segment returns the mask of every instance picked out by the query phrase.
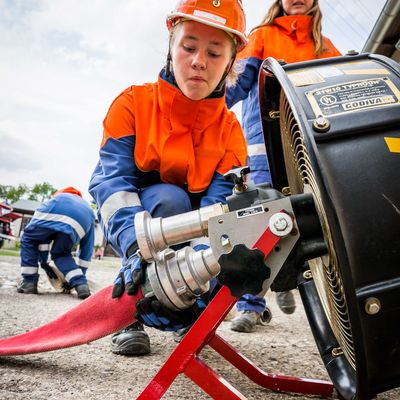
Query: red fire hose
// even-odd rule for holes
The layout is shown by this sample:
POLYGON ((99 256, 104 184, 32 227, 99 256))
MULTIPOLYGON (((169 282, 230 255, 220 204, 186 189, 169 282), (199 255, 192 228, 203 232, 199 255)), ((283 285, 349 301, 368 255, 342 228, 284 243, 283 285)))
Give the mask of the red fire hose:
POLYGON ((0 356, 19 355, 29 354, 49 351, 76 346, 88 343, 118 331, 134 322, 135 305, 137 301, 143 297, 141 292, 134 296, 129 296, 124 293, 122 297, 118 299, 111 299, 112 286, 108 286, 88 298, 75 307, 56 319, 43 326, 28 332, 15 336, 3 339, 0 339, 0 356))

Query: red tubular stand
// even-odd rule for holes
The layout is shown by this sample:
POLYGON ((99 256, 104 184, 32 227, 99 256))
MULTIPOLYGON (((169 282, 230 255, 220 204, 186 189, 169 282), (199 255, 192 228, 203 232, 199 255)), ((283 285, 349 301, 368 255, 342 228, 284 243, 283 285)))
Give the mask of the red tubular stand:
MULTIPOLYGON (((241 393, 228 382, 209 367, 199 356, 202 349, 207 345, 212 348, 236 368, 261 387, 275 391, 302 394, 317 395, 327 397, 333 397, 335 393, 332 383, 320 380, 293 377, 268 373, 260 369, 223 339, 215 333, 217 329, 238 299, 231 295, 229 289, 224 286, 220 290, 178 345, 162 367, 139 396, 140 400, 159 399, 163 396, 178 375, 183 373, 189 378, 212 398, 224 400, 231 399, 247 399, 241 393)), ((258 248, 267 256, 280 239, 267 229, 253 247, 258 248)))

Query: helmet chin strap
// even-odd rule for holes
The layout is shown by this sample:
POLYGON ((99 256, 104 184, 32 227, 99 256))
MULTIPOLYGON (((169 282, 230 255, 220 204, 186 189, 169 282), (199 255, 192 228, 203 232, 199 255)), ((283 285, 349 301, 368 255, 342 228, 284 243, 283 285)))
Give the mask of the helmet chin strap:
POLYGON ((165 67, 166 73, 166 77, 168 78, 171 74, 171 57, 170 50, 169 48, 168 52, 166 64, 166 69, 165 67))
POLYGON ((223 87, 225 84, 226 79, 228 75, 232 69, 234 63, 236 58, 236 51, 235 49, 235 53, 232 57, 230 63, 226 69, 220 81, 214 90, 215 91, 220 91, 223 87))

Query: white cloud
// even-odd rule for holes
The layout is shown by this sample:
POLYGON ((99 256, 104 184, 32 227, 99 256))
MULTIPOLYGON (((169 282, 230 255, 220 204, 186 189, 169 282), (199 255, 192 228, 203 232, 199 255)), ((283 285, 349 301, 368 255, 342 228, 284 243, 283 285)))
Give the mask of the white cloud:
POLYGON ((41 166, 41 162, 35 157, 35 149, 29 142, 25 142, 23 138, 19 138, 17 134, 13 134, 13 121, 2 121, 0 128, 1 139, 0 144, 0 157, 1 161, 0 168, 0 176, 6 173, 12 173, 14 172, 18 174, 27 172, 30 170, 38 168, 41 166))

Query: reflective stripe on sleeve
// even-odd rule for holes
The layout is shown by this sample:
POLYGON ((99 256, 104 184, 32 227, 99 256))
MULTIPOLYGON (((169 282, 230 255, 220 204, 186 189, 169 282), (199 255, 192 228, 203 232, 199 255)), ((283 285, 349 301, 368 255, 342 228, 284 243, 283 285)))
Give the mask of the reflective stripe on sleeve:
POLYGON ((33 274, 37 274, 38 272, 38 267, 21 266, 21 272, 22 274, 26 274, 30 275, 33 274))
POLYGON ((71 279, 77 276, 79 276, 83 275, 83 273, 81 269, 79 268, 71 271, 65 275, 65 278, 67 282, 70 282, 71 279))
POLYGON ((263 144, 252 144, 247 146, 248 154, 248 156, 265 155, 266 153, 265 145, 263 144))
POLYGON ((137 193, 122 191, 113 194, 109 197, 107 199, 103 204, 100 210, 100 214, 105 225, 107 226, 111 218, 119 209, 129 207, 141 206, 140 198, 137 193))
POLYGON ((35 218, 41 220, 52 221, 57 222, 61 222, 71 226, 77 233, 80 238, 81 239, 85 234, 85 232, 83 228, 77 221, 70 217, 64 215, 58 214, 43 213, 38 211, 37 210, 34 214, 33 218, 35 218))
POLYGON ((51 245, 49 244, 41 244, 38 246, 38 250, 41 251, 49 251, 51 247, 51 245))
POLYGON ((82 259, 78 259, 78 260, 77 264, 82 267, 86 268, 90 268, 89 267, 91 263, 90 261, 86 261, 82 259))

